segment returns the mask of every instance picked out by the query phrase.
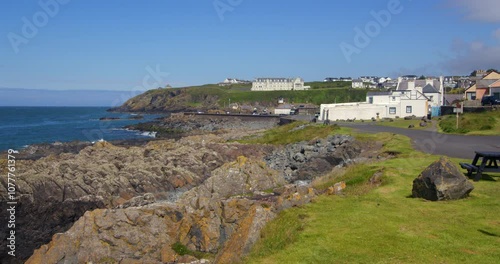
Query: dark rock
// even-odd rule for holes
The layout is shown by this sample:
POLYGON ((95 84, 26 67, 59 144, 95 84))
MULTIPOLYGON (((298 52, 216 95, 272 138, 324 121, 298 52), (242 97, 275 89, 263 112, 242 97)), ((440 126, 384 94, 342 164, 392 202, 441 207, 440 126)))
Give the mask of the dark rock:
POLYGON ((419 126, 422 127, 426 127, 427 125, 427 123, 423 121, 421 122, 420 122, 419 126))
POLYGON ((412 196, 416 198, 422 198, 433 201, 448 200, 454 200, 467 197, 474 187, 460 171, 458 167, 446 158, 442 157, 440 160, 433 163, 422 172, 413 182, 412 196))
POLYGON ((135 115, 128 118, 131 120, 140 120, 144 119, 144 116, 140 115, 135 115))
POLYGON ((102 117, 98 119, 101 121, 108 121, 119 120, 122 118, 116 117, 102 117))
POLYGON ((300 153, 296 153, 293 157, 293 161, 294 160, 298 162, 305 162, 306 158, 305 158, 304 154, 300 153))
POLYGON ((358 144, 354 142, 353 138, 347 135, 334 135, 326 138, 326 140, 316 140, 312 142, 301 142, 289 145, 282 149, 276 151, 264 158, 268 166, 281 172, 285 179, 290 182, 298 180, 311 180, 329 171, 338 165, 342 166, 353 162, 352 160, 359 156, 360 152, 360 148, 358 144))
POLYGON ((412 125, 409 125, 408 128, 414 128, 416 126, 412 125))

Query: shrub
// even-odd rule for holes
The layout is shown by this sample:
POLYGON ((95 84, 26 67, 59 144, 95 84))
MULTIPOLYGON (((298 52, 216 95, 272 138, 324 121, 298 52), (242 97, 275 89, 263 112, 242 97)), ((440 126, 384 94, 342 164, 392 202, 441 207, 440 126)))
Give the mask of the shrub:
POLYGON ((171 248, 178 254, 182 256, 190 253, 190 252, 185 245, 184 245, 179 242, 177 242, 173 244, 171 248))

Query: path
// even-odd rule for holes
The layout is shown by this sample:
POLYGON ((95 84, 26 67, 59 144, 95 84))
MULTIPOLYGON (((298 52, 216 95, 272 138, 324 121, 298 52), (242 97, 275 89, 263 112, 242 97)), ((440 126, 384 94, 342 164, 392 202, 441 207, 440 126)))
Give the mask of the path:
POLYGON ((347 123, 342 123, 338 125, 354 128, 362 132, 370 132, 375 133, 382 132, 386 132, 405 135, 411 138, 414 148, 420 151, 427 153, 452 157, 468 159, 472 160, 475 154, 474 151, 500 151, 500 136, 472 136, 458 135, 442 134, 434 131, 422 130, 416 130, 383 126, 371 124, 347 123))

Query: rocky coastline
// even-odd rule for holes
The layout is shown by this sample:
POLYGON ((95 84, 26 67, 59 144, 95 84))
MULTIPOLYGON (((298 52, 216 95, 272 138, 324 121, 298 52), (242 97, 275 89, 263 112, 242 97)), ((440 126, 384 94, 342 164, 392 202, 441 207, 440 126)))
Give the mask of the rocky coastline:
MULTIPOLYGON (((6 257, 6 239, 0 241, 0 258, 12 260, 5 263, 92 263, 198 263, 204 258, 217 263, 233 263, 249 251, 264 225, 284 209, 310 202, 317 194, 316 190, 304 183, 330 171, 335 167, 341 167, 360 159, 361 147, 352 137, 336 136, 284 146, 239 144, 231 140, 276 126, 276 121, 246 121, 238 120, 188 118, 174 115, 167 120, 159 120, 161 127, 182 130, 179 138, 161 139, 120 145, 103 142, 59 146, 55 152, 49 148, 21 161, 18 166, 22 169, 18 176, 19 214, 18 262, 6 257), (184 245, 191 254, 180 255, 171 248, 176 243, 184 245)), ((5 183, 0 184, 0 199, 7 201, 5 183)))

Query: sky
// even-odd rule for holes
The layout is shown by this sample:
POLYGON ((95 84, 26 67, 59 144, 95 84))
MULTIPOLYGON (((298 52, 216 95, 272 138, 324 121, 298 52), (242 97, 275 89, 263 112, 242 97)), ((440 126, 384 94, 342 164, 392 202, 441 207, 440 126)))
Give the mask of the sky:
POLYGON ((500 68, 500 0, 376 0, 372 1, 358 0, 342 1, 320 0, 150 0, 146 1, 48 0, 31 1, 25 0, 1 0, 0 5, 0 88, 24 88, 28 89, 140 91, 169 84, 175 87, 221 82, 227 77, 251 80, 258 77, 301 77, 306 81, 320 81, 327 77, 389 76, 394 77, 405 74, 426 75, 467 75, 475 69, 500 68))

